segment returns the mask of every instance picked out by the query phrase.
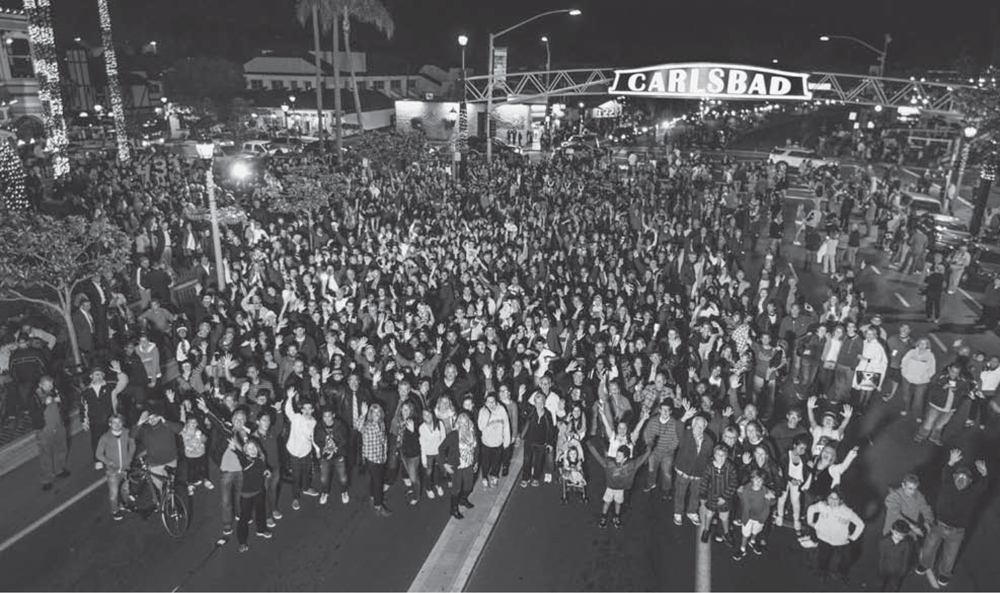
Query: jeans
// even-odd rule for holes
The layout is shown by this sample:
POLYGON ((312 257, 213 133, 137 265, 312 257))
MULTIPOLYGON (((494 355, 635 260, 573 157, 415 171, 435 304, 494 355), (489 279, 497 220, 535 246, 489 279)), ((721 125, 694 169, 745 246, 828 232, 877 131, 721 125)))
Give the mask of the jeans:
POLYGON ((312 461, 310 456, 302 457, 290 456, 289 458, 292 475, 293 499, 300 499, 303 489, 309 489, 311 482, 311 469, 312 461))
POLYGON ((66 469, 67 447, 67 437, 64 429, 55 431, 38 431, 36 435, 39 453, 39 461, 42 484, 51 484, 57 475, 66 469))
POLYGON ((237 528, 237 536, 239 544, 246 544, 251 521, 256 521, 256 533, 262 533, 267 531, 266 521, 267 517, 266 512, 266 493, 262 490, 248 496, 241 494, 240 501, 240 519, 237 528))
POLYGON ((922 416, 924 410, 925 396, 928 388, 928 384, 912 384, 903 376, 900 385, 900 392, 903 398, 903 410, 913 414, 918 417, 922 416))
POLYGON ((806 390, 813 385, 820 365, 818 360, 807 357, 801 357, 798 377, 800 382, 806 390))
POLYGON ((335 473, 340 491, 342 493, 348 490, 348 474, 346 464, 346 458, 343 456, 337 456, 331 459, 322 458, 319 460, 320 480, 320 492, 329 494, 331 490, 331 478, 335 473))
POLYGON ((674 515, 697 513, 699 508, 699 499, 701 483, 699 477, 692 477, 678 471, 674 485, 674 515))
POLYGON ((852 562, 851 555, 850 544, 839 546, 833 546, 821 540, 818 542, 817 555, 817 566, 820 571, 831 574, 846 577, 852 562))
POLYGON ((528 444, 526 443, 524 447, 524 459, 522 475, 522 480, 540 480, 542 477, 546 455, 546 446, 543 444, 528 444))
POLYGON ((386 478, 386 483, 391 484, 395 483, 399 470, 400 460, 400 456, 398 448, 398 440, 395 434, 390 433, 387 437, 387 443, 386 478))
POLYGON ((955 411, 943 411, 931 405, 928 408, 923 422, 916 435, 915 440, 922 441, 928 438, 933 441, 940 442, 943 429, 954 415, 955 411))
POLYGON ((441 466, 436 455, 427 455, 425 459, 424 468, 424 483, 427 490, 435 489, 439 481, 441 470, 441 466))
POLYGON ((111 512, 114 513, 121 509, 119 503, 121 494, 128 494, 128 481, 126 473, 122 471, 107 471, 106 473, 111 512))
POLYGON ((484 479, 491 477, 499 477, 503 447, 489 447, 483 444, 482 449, 482 463, 481 474, 484 479))
POLYGON ((376 463, 366 459, 365 464, 369 477, 370 493, 374 501, 375 507, 381 507, 384 503, 384 492, 383 487, 385 475, 385 463, 376 463))
POLYGON ((420 463, 420 456, 415 456, 413 457, 403 457, 402 462, 406 478, 410 481, 412 490, 418 493, 420 492, 420 471, 419 467, 420 463))
POLYGON ((224 530, 231 530, 234 517, 234 500, 239 498, 242 487, 243 478, 242 471, 220 471, 221 518, 224 530))
POLYGON ((648 459, 648 487, 655 487, 661 475, 664 492, 671 492, 673 485, 673 470, 674 456, 677 450, 672 450, 665 452, 660 452, 654 451, 648 459))
POLYGON ((925 296, 925 312, 928 320, 933 320, 939 318, 940 316, 942 293, 927 293, 925 296))
POLYGON ((936 575, 940 577, 950 578, 952 574, 965 533, 965 529, 950 526, 939 521, 930 530, 919 552, 919 562, 921 566, 934 570, 936 575))
POLYGON ((512 462, 514 450, 514 445, 512 444, 502 450, 501 463, 502 468, 505 472, 508 471, 510 466, 512 462))
POLYGON ((281 471, 272 471, 271 476, 265 477, 264 484, 266 500, 266 507, 268 512, 272 514, 277 511, 279 489, 281 481, 281 471))

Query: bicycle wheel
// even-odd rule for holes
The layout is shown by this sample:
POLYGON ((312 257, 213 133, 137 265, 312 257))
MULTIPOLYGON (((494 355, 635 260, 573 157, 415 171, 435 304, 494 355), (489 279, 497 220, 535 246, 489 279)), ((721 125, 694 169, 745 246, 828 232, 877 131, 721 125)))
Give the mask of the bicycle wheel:
POLYGON ((182 537, 186 532, 189 526, 190 518, 187 506, 182 497, 172 490, 165 493, 161 511, 161 519, 166 530, 171 537, 178 538, 182 537))

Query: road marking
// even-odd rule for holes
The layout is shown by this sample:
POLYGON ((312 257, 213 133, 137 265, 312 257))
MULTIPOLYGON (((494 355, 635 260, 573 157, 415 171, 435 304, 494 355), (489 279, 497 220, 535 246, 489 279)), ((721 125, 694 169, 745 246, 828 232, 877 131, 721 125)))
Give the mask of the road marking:
POLYGON ((699 593, 709 593, 711 590, 711 569, 712 543, 702 543, 699 534, 700 530, 696 530, 696 573, 695 577, 696 581, 694 590, 699 593))
POLYGON ((972 203, 966 199, 960 196, 956 196, 955 199, 970 208, 974 207, 972 203))
POLYGON ((930 333, 929 336, 936 346, 943 352, 947 352, 947 349, 945 345, 937 335, 933 333, 930 333))
POLYGON ((50 520, 83 498, 108 481, 106 477, 102 477, 48 513, 26 527, 0 545, 0 553, 2 553, 14 545, 19 541, 41 527, 50 520))
POLYGON ((897 292, 898 293, 894 293, 896 298, 897 298, 902 305, 907 308, 910 308, 911 305, 897 292))
POLYGON ((882 275, 881 271, 876 267, 871 265, 867 266, 877 275, 882 275))
POLYGON ((982 309, 982 305, 971 295, 964 289, 958 287, 958 291, 964 296, 978 309, 982 309))
POLYGON ((792 263, 793 262, 787 262, 787 264, 791 272, 793 277, 797 280, 798 280, 798 275, 792 263))

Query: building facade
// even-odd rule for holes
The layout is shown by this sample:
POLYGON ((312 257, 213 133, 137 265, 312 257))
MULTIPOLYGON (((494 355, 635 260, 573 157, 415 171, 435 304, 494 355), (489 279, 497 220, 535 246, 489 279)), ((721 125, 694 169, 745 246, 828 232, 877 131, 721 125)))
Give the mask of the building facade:
POLYGON ((2 92, 0 99, 0 125, 24 116, 42 118, 43 108, 39 98, 39 86, 35 74, 31 56, 27 16, 21 11, 0 9, 0 88, 2 92))

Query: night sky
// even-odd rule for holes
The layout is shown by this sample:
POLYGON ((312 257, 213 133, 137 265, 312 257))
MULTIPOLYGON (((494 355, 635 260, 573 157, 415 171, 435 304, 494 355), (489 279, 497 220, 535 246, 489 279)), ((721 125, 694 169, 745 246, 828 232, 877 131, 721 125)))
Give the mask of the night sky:
MULTIPOLYGON (((554 66, 639 66, 671 61, 724 60, 768 65, 774 57, 789 69, 863 71, 875 60, 870 51, 846 41, 819 42, 819 34, 853 35, 880 47, 885 31, 894 38, 889 50, 889 71, 950 67, 963 55, 981 64, 1000 56, 1000 1, 994 0, 822 0, 384 0, 396 19, 396 37, 388 42, 363 25, 354 28, 357 49, 399 54, 414 66, 429 62, 458 65, 459 53, 455 38, 462 31, 470 36, 469 67, 482 71, 486 64, 487 32, 502 29, 541 11, 559 8, 581 8, 583 16, 561 15, 543 18, 503 38, 503 44, 510 47, 510 71, 544 66, 545 50, 538 37, 550 36, 554 66)), ((156 40, 164 50, 175 55, 222 54, 239 60, 262 48, 311 47, 311 34, 294 20, 294 0, 110 0, 118 43, 156 40)), ((77 36, 98 41, 96 0, 52 0, 56 21, 56 36, 65 41, 77 36)), ((19 5, 21 0, 0 0, 0 3, 19 5)))

